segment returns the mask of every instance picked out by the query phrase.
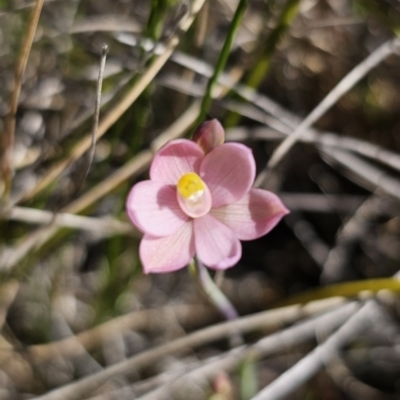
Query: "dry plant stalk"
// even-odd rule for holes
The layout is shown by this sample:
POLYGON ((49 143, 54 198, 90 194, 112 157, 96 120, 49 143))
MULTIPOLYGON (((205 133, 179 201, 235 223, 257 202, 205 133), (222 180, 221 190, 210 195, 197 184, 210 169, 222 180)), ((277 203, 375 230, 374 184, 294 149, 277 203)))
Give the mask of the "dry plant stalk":
POLYGON ((29 57, 44 2, 44 0, 37 0, 34 8, 32 12, 26 35, 23 42, 22 49, 15 71, 14 89, 11 96, 9 113, 6 118, 5 131, 3 135, 2 144, 1 169, 4 181, 4 191, 3 193, 4 199, 8 199, 9 194, 11 189, 13 168, 12 152, 13 152, 14 141, 16 122, 16 116, 24 74, 29 57))

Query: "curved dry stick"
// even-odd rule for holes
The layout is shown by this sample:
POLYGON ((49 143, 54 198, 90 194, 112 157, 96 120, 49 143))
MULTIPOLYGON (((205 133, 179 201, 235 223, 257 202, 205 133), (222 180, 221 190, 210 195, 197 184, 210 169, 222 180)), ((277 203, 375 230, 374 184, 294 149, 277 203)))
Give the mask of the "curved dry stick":
POLYGON ((99 122, 100 114, 102 92, 102 88, 107 55, 108 51, 108 45, 104 44, 101 51, 99 71, 98 75, 96 91, 93 123, 91 139, 91 144, 87 155, 87 159, 85 169, 83 173, 79 179, 75 184, 75 188, 74 192, 71 196, 72 199, 75 195, 79 193, 84 184, 92 166, 93 161, 95 153, 96 145, 96 140, 99 122))
POLYGON ((91 391, 96 389, 107 381, 116 377, 125 375, 149 365, 154 362, 165 356, 179 353, 197 346, 206 344, 221 339, 228 337, 233 330, 245 333, 257 330, 276 329, 282 324, 292 323, 301 318, 307 317, 316 313, 326 311, 342 303, 345 299, 330 299, 325 302, 321 301, 310 303, 303 307, 296 305, 268 311, 211 326, 155 348, 143 352, 124 361, 109 367, 97 373, 38 397, 34 400, 73 400, 82 398, 91 391))

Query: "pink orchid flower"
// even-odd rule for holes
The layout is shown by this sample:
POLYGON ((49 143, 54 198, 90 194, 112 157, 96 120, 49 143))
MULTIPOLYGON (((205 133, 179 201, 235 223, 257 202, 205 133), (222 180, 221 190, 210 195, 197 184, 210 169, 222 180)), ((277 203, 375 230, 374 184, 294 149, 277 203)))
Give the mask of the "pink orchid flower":
POLYGON ((251 188, 255 178, 255 162, 251 149, 240 143, 224 143, 224 131, 217 119, 203 123, 195 132, 193 140, 181 139, 171 141, 161 148, 155 156, 150 168, 150 180, 140 182, 133 186, 127 200, 127 212, 134 225, 144 233, 139 250, 140 257, 145 273, 163 273, 177 270, 186 266, 196 254, 203 264, 214 269, 223 270, 233 266, 241 257, 241 240, 250 240, 258 238, 271 231, 288 211, 277 196, 269 191, 251 188))

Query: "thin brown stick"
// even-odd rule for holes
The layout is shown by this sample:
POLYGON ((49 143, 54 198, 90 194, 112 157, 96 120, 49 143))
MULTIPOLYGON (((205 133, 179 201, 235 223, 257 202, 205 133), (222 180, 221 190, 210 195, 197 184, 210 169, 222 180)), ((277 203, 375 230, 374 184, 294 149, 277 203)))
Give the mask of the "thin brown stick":
POLYGON ((13 166, 12 154, 14 145, 14 141, 16 122, 16 117, 21 89, 26 68, 42 9, 44 0, 37 0, 31 15, 26 34, 22 47, 21 55, 20 55, 15 72, 14 85, 14 89, 11 96, 10 105, 10 110, 6 118, 6 125, 4 135, 3 134, 2 146, 1 169, 4 181, 4 191, 3 196, 7 200, 11 189, 13 166))

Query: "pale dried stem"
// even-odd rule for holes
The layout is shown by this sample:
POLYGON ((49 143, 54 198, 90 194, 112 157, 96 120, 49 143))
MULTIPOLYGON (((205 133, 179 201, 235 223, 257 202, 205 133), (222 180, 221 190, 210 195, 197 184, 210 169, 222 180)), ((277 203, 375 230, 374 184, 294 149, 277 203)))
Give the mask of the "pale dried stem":
POLYGON ((7 200, 11 189, 13 169, 13 164, 12 155, 14 144, 16 121, 16 117, 23 80, 26 68, 42 9, 44 0, 37 0, 34 9, 33 8, 27 31, 23 41, 21 54, 18 61, 15 72, 14 85, 14 89, 11 96, 9 113, 6 118, 5 131, 2 140, 2 149, 1 166, 4 182, 4 196, 7 200))
POLYGON ((99 122, 101 104, 102 88, 107 55, 108 51, 108 45, 103 45, 101 53, 99 70, 97 82, 94 111, 93 124, 91 138, 91 142, 87 157, 86 167, 84 172, 79 179, 79 180, 75 185, 75 192, 73 196, 79 192, 83 185, 88 175, 93 162, 96 146, 96 140, 99 122))
POLYGON ((320 238, 313 225, 297 213, 292 210, 288 204, 284 202, 285 205, 291 210, 291 214, 285 218, 285 223, 290 227, 297 238, 313 259, 318 265, 322 269, 325 262, 329 253, 329 246, 320 238))
POLYGON ((52 223, 55 226, 59 228, 68 228, 87 231, 95 233, 101 237, 105 237, 113 235, 122 234, 133 235, 137 237, 141 237, 141 234, 130 223, 117 220, 117 219, 108 217, 102 218, 88 217, 79 215, 64 213, 54 213, 49 211, 22 207, 14 207, 6 217, 9 220, 18 221, 32 224, 45 225, 52 223))
POLYGON ((326 155, 328 160, 333 159, 335 163, 345 166, 350 172, 350 177, 359 184, 367 187, 374 192, 378 189, 385 193, 390 195, 399 200, 400 200, 400 183, 398 179, 389 175, 387 172, 376 167, 369 162, 365 161, 351 153, 337 148, 322 147, 323 154, 326 155))

